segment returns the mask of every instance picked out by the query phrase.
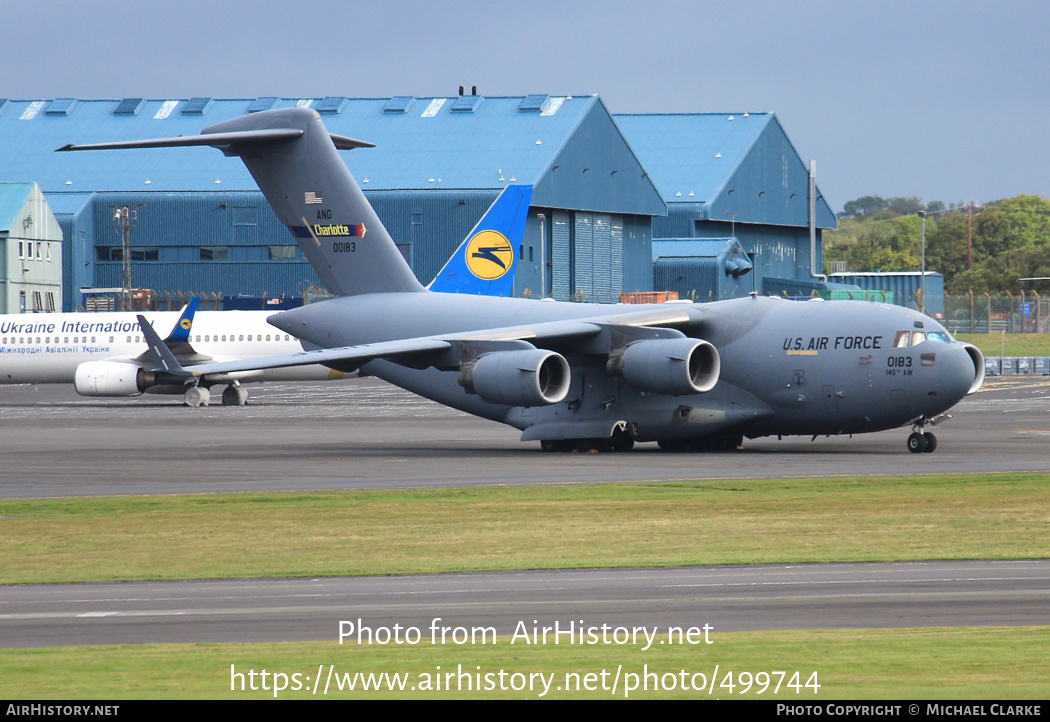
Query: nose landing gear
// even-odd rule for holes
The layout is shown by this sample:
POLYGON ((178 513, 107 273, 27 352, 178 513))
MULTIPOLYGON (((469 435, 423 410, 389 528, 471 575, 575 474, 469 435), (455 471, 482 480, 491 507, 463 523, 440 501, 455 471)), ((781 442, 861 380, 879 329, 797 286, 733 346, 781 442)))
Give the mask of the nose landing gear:
POLYGON ((932 453, 937 447, 937 439, 935 435, 929 432, 924 432, 922 424, 918 424, 913 428, 917 429, 907 438, 907 447, 910 452, 915 453, 932 453))

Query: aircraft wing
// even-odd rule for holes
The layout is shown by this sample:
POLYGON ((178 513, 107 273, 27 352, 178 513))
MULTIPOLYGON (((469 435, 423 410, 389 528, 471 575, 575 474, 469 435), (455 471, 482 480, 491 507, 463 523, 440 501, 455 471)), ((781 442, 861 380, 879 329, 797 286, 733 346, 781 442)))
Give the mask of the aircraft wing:
MULTIPOLYGON (((698 323, 705 314, 695 305, 676 305, 664 309, 649 308, 581 319, 565 320, 380 342, 239 361, 210 363, 181 367, 170 356, 160 362, 165 371, 174 375, 188 377, 315 364, 351 366, 359 367, 372 360, 381 358, 415 367, 457 365, 464 348, 495 350, 499 349, 579 345, 585 353, 587 343, 606 334, 630 338, 634 334, 682 337, 682 333, 673 329, 698 323), (653 326, 652 334, 640 331, 653 326)), ((153 350, 154 340, 159 341, 155 333, 147 333, 143 323, 143 330, 153 350)), ((155 355, 161 361, 163 351, 158 348, 155 355)))

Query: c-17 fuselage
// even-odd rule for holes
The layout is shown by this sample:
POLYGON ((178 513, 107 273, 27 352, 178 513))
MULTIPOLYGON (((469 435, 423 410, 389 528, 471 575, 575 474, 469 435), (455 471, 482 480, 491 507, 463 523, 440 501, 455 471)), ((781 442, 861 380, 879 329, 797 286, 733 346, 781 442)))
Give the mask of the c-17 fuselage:
MULTIPOLYGON (((524 438, 553 442, 608 439, 625 430, 636 441, 660 441, 668 448, 736 445, 741 436, 854 434, 888 429, 936 418, 981 384, 984 362, 977 349, 954 341, 941 325, 918 312, 883 304, 824 301, 797 302, 765 297, 753 297, 701 305, 597 307, 608 316, 681 310, 684 321, 664 324, 715 346, 719 363, 716 385, 704 393, 673 395, 646 392, 608 371, 614 343, 579 337, 531 342, 565 356, 572 371, 565 399, 552 405, 523 407, 491 403, 465 389, 459 381, 459 367, 416 369, 403 363, 375 359, 364 366, 366 372, 441 403, 522 429, 524 438)), ((596 306, 511 299, 479 299, 433 294, 424 304, 415 293, 346 297, 278 314, 270 322, 318 347, 351 346, 413 336, 427 336, 592 318, 596 314, 596 306)))
POLYGON ((269 322, 302 340, 310 352, 254 361, 181 366, 143 320, 143 332, 165 373, 177 378, 318 363, 343 371, 360 369, 438 402, 522 429, 522 440, 539 440, 545 450, 566 449, 583 443, 627 450, 636 441, 658 441, 664 449, 691 449, 736 446, 744 436, 858 433, 914 425, 908 444, 910 451, 932 451, 937 441, 922 429, 982 383, 985 363, 977 348, 955 342, 935 320, 898 307, 856 302, 799 302, 757 297, 703 304, 616 306, 454 295, 426 291, 418 282, 337 152, 369 144, 329 133, 315 111, 294 108, 252 114, 207 128, 198 136, 66 147, 62 150, 151 148, 209 145, 242 159, 280 219, 287 225, 326 287, 340 298, 278 314, 269 322), (332 229, 319 234, 309 219, 322 210, 332 229))

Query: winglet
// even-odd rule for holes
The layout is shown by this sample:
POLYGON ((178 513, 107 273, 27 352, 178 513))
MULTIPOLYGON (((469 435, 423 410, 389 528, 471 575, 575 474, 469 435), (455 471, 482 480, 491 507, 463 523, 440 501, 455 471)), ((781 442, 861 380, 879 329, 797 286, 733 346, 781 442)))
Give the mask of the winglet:
POLYGON ((193 374, 182 367, 170 350, 160 338, 149 322, 140 314, 137 318, 144 337, 156 363, 166 372, 178 376, 189 377, 193 374))
POLYGON ((199 297, 192 297, 189 302, 183 309, 179 318, 169 335, 164 341, 165 344, 188 343, 194 317, 199 301, 199 297))

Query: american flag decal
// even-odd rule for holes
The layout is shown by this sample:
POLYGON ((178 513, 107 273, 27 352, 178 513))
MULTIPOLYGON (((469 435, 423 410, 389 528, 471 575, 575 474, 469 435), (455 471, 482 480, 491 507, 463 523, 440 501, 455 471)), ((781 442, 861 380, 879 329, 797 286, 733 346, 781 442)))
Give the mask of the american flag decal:
POLYGON ((317 192, 313 191, 306 191, 304 199, 305 204, 310 205, 318 205, 323 204, 323 199, 317 192))

